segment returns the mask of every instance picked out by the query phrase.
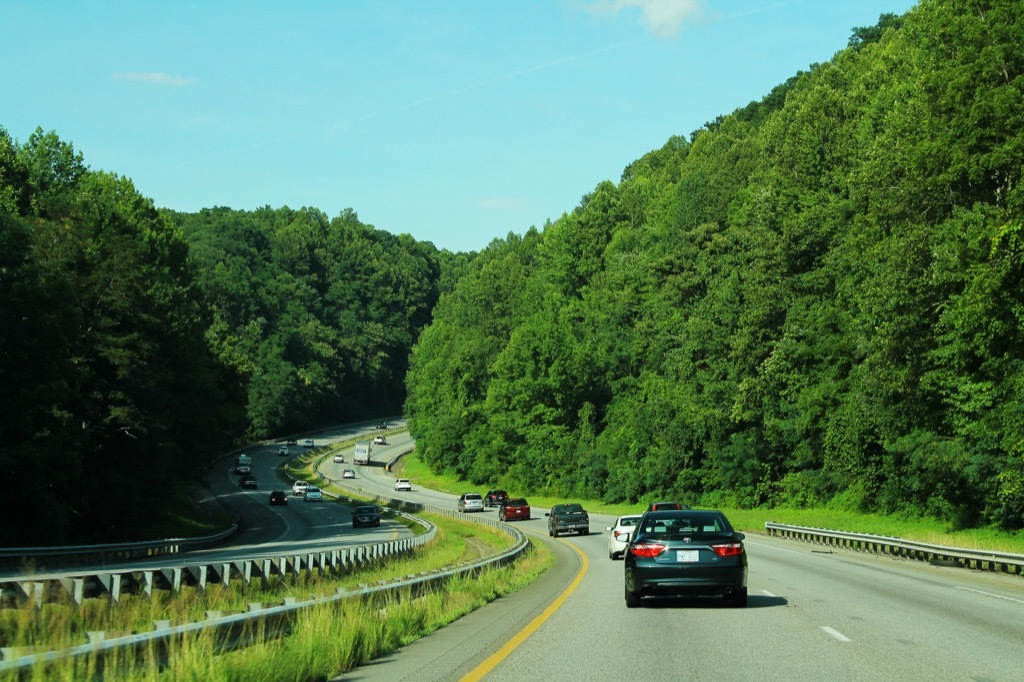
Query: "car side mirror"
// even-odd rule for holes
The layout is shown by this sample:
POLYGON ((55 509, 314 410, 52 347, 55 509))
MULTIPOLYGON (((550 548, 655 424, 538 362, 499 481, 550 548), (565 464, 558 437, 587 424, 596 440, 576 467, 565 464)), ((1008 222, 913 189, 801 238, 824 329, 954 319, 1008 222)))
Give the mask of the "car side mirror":
POLYGON ((734 532, 734 536, 736 539, 741 541, 745 539, 745 534, 741 532, 734 532))
POLYGON ((550 516, 550 513, 545 513, 544 516, 550 516))

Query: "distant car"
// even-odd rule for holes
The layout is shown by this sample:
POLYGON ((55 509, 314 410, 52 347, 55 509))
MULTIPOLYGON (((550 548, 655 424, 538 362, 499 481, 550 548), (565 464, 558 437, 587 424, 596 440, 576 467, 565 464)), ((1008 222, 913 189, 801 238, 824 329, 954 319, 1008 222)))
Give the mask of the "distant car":
POLYGON ((284 491, 280 490, 276 490, 270 493, 269 502, 270 506, 281 505, 288 505, 288 496, 284 491))
POLYGON ((531 508, 525 498, 509 498, 506 503, 499 507, 498 515, 500 521, 525 520, 530 520, 531 516, 531 508))
POLYGON ((289 456, 290 450, 287 445, 283 445, 278 448, 278 456, 289 456))
POLYGON ((298 442, 294 439, 288 439, 286 443, 289 446, 296 446, 298 442))
POLYGON ((293 483, 292 490, 292 494, 296 496, 303 496, 306 491, 309 487, 309 482, 298 480, 293 483))
POLYGON ((336 463, 344 463, 345 461, 344 456, 342 453, 338 453, 333 456, 333 462, 336 463))
POLYGON ((310 486, 305 489, 303 496, 306 502, 313 501, 323 501, 323 494, 320 488, 311 486, 310 486))
POLYGON ((627 546, 630 535, 642 515, 625 515, 617 518, 614 524, 610 527, 606 528, 608 541, 607 540, 608 557, 613 560, 621 558, 627 546))
POLYGON ((356 507, 352 513, 352 524, 353 528, 365 526, 380 526, 381 522, 380 513, 376 507, 368 505, 356 507))
POLYGON ((354 469, 347 468, 343 470, 342 477, 344 479, 352 479, 356 478, 354 469))
POLYGON ((470 511, 482 512, 484 507, 483 497, 478 493, 463 493, 458 500, 457 507, 459 512, 472 512, 470 511))
POLYGON ((387 429, 388 427, 387 423, 382 421, 382 422, 377 423, 375 428, 379 430, 383 429, 387 429))
POLYGON ((395 481, 394 487, 395 491, 412 491, 411 480, 404 478, 400 478, 395 481))
POLYGON ((383 445, 387 443, 386 438, 384 435, 379 435, 374 438, 374 444, 381 445, 383 445))
POLYGON ((687 510, 691 508, 674 501, 662 501, 660 502, 654 502, 649 505, 647 511, 679 510, 687 510))
POLYGON ((313 439, 306 439, 303 444, 303 447, 308 449, 316 447, 313 439))
POLYGON ((243 475, 247 475, 251 473, 251 466, 248 464, 236 464, 234 470, 236 474, 243 475))
POLYGON ((246 489, 256 489, 258 485, 256 478, 250 475, 242 477, 239 484, 241 488, 246 489))
POLYGON ((669 510, 645 513, 636 525, 624 554, 625 603, 628 608, 641 606, 644 598, 671 596, 700 597, 712 595, 721 596, 726 604, 738 607, 746 606, 748 566, 743 533, 735 531, 723 513, 716 510, 669 510))
POLYGON ((507 501, 509 497, 506 491, 498 489, 499 490, 489 490, 484 497, 484 505, 487 507, 499 507, 507 501))

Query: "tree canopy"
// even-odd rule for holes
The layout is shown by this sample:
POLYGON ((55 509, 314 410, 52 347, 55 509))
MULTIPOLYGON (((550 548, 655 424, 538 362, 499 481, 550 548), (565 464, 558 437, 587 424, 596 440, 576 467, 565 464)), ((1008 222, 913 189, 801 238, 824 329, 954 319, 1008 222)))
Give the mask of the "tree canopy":
POLYGON ((765 97, 629 164, 618 185, 603 182, 575 208, 540 232, 494 243, 474 260, 413 348, 407 407, 418 446, 434 469, 452 471, 484 484, 630 503, 671 496, 692 504, 814 505, 937 516, 957 526, 995 523, 1011 529, 1024 526, 1024 461, 1022 371, 1021 174, 1024 158, 1024 20, 1016 3, 1005 1, 926 0, 902 17, 882 15, 877 26, 853 29, 848 49, 785 82, 765 97))

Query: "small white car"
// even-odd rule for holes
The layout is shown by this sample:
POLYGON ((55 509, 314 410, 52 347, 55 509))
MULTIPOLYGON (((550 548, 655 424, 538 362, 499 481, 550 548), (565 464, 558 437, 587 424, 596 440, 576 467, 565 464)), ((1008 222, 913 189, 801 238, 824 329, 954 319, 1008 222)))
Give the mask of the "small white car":
POLYGON ((379 435, 374 438, 374 444, 381 445, 383 445, 387 443, 386 438, 384 435, 379 435))
POLYGON ((307 487, 303 496, 306 502, 313 501, 323 501, 323 494, 321 490, 317 487, 310 486, 307 487))
POLYGON ((293 483, 292 490, 293 495, 298 496, 303 496, 309 487, 309 483, 305 481, 298 480, 293 483))
POLYGON ((344 455, 340 453, 333 455, 333 462, 336 463, 343 463, 345 462, 344 455))
POLYGON ((409 479, 401 478, 396 480, 394 487, 395 491, 412 491, 411 481, 409 479))
POLYGON ((290 453, 290 448, 286 445, 281 445, 278 449, 278 456, 288 456, 290 453))
POLYGON ((355 470, 347 468, 343 470, 342 479, 355 479, 355 470))
POLYGON ((625 515, 617 518, 613 526, 606 528, 608 541, 607 540, 608 557, 613 560, 622 558, 629 541, 630 534, 635 531, 635 527, 641 518, 641 515, 625 515))
POLYGON ((313 439, 308 439, 304 441, 303 447, 310 449, 315 447, 315 444, 313 439))

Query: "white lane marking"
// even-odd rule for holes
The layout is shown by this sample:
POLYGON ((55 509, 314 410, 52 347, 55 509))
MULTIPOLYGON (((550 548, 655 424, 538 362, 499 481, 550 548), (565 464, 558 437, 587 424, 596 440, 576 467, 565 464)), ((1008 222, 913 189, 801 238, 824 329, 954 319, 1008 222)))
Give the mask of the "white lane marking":
POLYGON ((851 642, 851 640, 841 633, 830 627, 826 626, 820 626, 822 631, 829 635, 835 639, 841 642, 851 642))
POLYGON ((1004 600, 1024 604, 1024 600, 988 592, 962 586, 956 586, 956 589, 1004 600))

